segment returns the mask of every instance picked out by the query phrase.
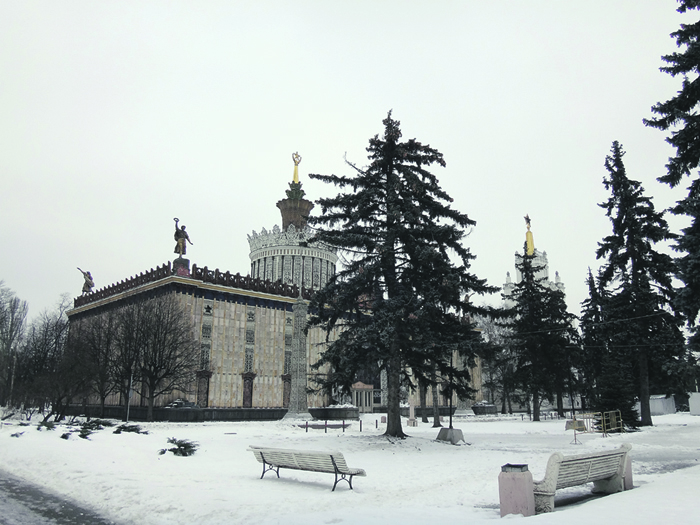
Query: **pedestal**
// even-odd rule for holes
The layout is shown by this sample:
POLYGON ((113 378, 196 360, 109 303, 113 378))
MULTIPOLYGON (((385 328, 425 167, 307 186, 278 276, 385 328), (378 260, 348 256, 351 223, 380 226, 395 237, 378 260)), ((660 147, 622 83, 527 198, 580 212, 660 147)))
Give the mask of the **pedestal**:
POLYGON ((502 466, 502 470, 498 478, 499 484, 500 515, 502 517, 508 514, 520 514, 524 516, 530 516, 535 515, 535 508, 533 478, 531 473, 528 469, 528 465, 524 464, 517 465, 507 464, 502 466))
POLYGON ((415 417, 415 408, 413 404, 413 403, 410 404, 409 413, 409 418, 407 422, 407 425, 413 427, 417 427, 418 425, 417 421, 415 417))
POLYGON ((181 257, 177 257, 173 262, 172 266, 174 274, 179 276, 190 277, 190 260, 181 257))
POLYGON ((691 415, 700 415, 700 392, 691 392, 689 395, 689 409, 691 415))
POLYGON ((463 437, 463 433, 460 429, 448 428, 441 428, 437 437, 436 440, 443 441, 447 441, 455 445, 460 441, 465 441, 463 437))

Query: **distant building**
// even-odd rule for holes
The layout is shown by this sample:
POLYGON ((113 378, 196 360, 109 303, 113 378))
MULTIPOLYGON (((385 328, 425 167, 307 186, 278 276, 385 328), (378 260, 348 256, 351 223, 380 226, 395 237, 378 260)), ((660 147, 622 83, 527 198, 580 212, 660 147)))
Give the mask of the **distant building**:
MULTIPOLYGON (((565 286, 560 277, 558 272, 555 272, 554 282, 549 279, 549 265, 546 251, 542 252, 535 248, 533 235, 530 229, 529 217, 526 217, 527 226, 526 239, 526 247, 528 255, 534 255, 533 263, 533 267, 538 268, 534 275, 536 279, 541 280, 541 284, 548 287, 553 290, 559 290, 565 294, 565 286)), ((522 280, 522 275, 518 268, 522 263, 523 254, 515 251, 515 281, 512 280, 510 272, 506 272, 506 281, 503 286, 503 296, 506 307, 513 307, 513 302, 511 298, 516 284, 522 280)))

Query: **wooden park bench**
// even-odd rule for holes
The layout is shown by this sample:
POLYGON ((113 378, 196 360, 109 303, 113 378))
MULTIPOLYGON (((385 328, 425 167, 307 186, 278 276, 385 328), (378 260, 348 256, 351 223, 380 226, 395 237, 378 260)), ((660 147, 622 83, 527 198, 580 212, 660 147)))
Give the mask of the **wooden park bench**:
POLYGON ((499 478, 499 492, 501 516, 509 514, 520 514, 527 516, 554 511, 554 498, 556 490, 593 482, 593 493, 615 493, 632 488, 631 462, 628 455, 631 445, 625 443, 616 450, 569 456, 564 456, 559 452, 552 455, 548 462, 544 479, 534 482, 526 464, 511 464, 503 465, 499 478))
POLYGON ((275 471, 279 479, 279 468, 319 472, 335 474, 335 480, 332 491, 334 491, 338 482, 344 480, 348 482, 351 490, 353 476, 366 476, 364 469, 352 469, 348 467, 342 454, 338 452, 325 452, 282 449, 254 446, 250 446, 248 450, 253 452, 257 461, 263 464, 262 479, 267 471, 275 471))
POLYGON ((619 492, 632 487, 631 466, 628 462, 628 452, 631 448, 631 444, 623 444, 619 448, 610 451, 568 456, 564 456, 559 452, 552 455, 548 462, 544 479, 534 482, 535 510, 537 514, 547 512, 551 512, 554 508, 554 497, 556 490, 594 482, 592 493, 612 493, 619 492))

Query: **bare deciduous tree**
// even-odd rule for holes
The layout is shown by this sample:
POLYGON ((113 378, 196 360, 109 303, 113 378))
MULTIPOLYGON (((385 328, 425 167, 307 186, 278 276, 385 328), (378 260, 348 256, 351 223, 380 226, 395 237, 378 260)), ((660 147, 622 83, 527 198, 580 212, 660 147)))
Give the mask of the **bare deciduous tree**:
POLYGON ((27 303, 16 297, 13 292, 0 281, 0 407, 11 401, 16 365, 17 348, 21 341, 25 330, 28 307, 27 303))
POLYGON ((177 390, 186 391, 192 387, 199 358, 199 349, 194 334, 192 321, 176 295, 171 294, 154 298, 125 307, 120 313, 119 319, 118 356, 118 368, 121 373, 120 385, 127 385, 133 372, 133 381, 136 389, 148 402, 148 420, 152 420, 154 403, 157 397, 177 390))
POLYGON ((85 390, 85 378, 80 363, 81 357, 76 342, 69 339, 68 322, 66 312, 70 306, 69 298, 65 295, 54 310, 44 311, 30 326, 18 353, 17 374, 16 382, 17 396, 24 406, 37 408, 44 413, 44 421, 53 416, 58 420, 63 418, 67 407, 73 397, 85 390))
POLYGON ((71 334, 82 356, 81 365, 87 380, 89 391, 97 395, 100 400, 100 417, 104 417, 105 400, 109 395, 118 390, 118 384, 115 377, 116 347, 118 332, 118 317, 115 311, 108 311, 98 316, 71 322, 71 334))

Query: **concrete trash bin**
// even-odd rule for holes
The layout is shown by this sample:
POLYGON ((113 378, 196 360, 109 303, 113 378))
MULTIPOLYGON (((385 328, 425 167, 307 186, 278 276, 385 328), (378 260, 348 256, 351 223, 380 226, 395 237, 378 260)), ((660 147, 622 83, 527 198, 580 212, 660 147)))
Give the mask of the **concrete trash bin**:
POLYGON ((501 467, 501 472, 499 475, 499 487, 500 515, 502 517, 508 514, 521 514, 524 516, 530 516, 535 515, 534 488, 532 475, 528 468, 528 464, 506 464, 501 467))

